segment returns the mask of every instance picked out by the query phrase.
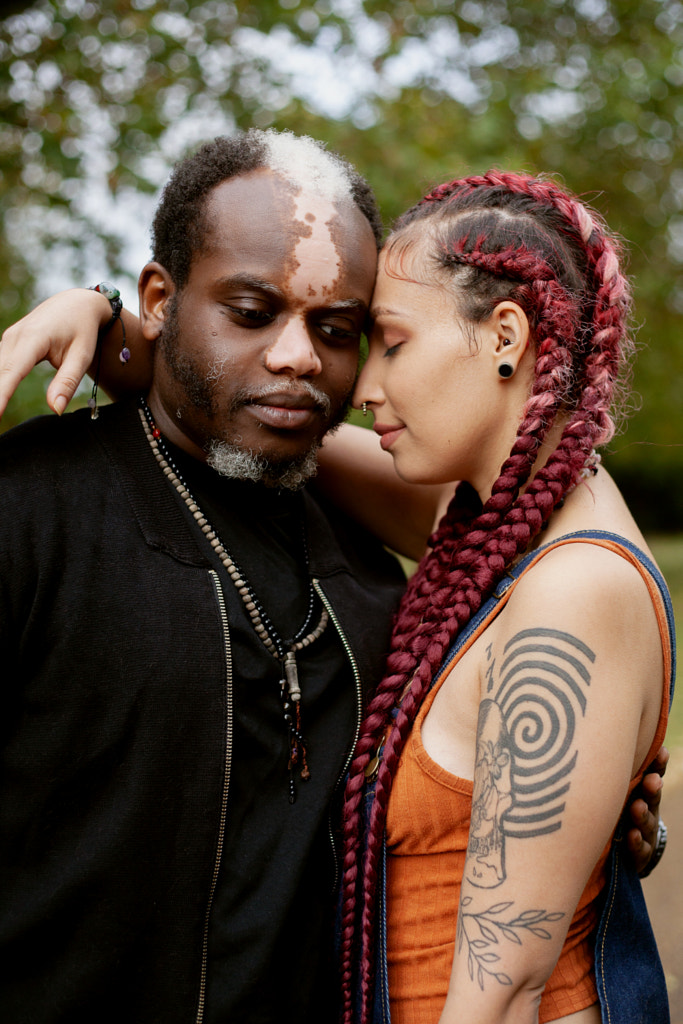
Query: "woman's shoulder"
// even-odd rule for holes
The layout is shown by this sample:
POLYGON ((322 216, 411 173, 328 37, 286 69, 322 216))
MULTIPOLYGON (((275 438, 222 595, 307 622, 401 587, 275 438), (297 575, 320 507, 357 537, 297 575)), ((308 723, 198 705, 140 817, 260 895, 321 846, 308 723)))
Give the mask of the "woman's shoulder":
POLYGON ((652 553, 611 476, 602 468, 597 476, 575 490, 566 500, 565 507, 553 516, 545 536, 538 546, 541 558, 534 562, 532 572, 535 587, 557 587, 559 583, 567 594, 583 593, 607 600, 614 594, 633 595, 648 591, 643 581, 642 566, 658 571, 652 553))
POLYGON ((639 562, 624 557, 617 534, 613 545, 604 546, 587 538, 574 537, 549 549, 520 579, 496 626, 496 653, 501 654, 524 637, 535 637, 542 647, 545 643, 544 637, 551 635, 572 647, 586 651, 591 663, 600 667, 600 688, 607 699, 621 700, 629 693, 638 706, 647 701, 658 708, 664 679, 664 647, 661 623, 648 575, 639 570, 639 562))
POLYGON ((608 623, 618 621, 624 629, 627 619, 640 617, 652 603, 651 592, 642 569, 654 565, 648 553, 630 539, 612 531, 575 531, 555 539, 539 549, 529 568, 521 575, 509 606, 518 613, 547 614, 555 610, 574 619, 608 623))
POLYGON ((629 728, 638 726, 632 771, 636 772, 646 755, 657 726, 660 707, 668 690, 665 669, 666 660, 661 623, 647 580, 632 561, 621 556, 618 550, 578 539, 549 549, 522 577, 495 625, 491 656, 507 664, 523 650, 528 663, 551 663, 562 678, 566 675, 590 679, 590 705, 603 722, 619 712, 631 715, 629 728))

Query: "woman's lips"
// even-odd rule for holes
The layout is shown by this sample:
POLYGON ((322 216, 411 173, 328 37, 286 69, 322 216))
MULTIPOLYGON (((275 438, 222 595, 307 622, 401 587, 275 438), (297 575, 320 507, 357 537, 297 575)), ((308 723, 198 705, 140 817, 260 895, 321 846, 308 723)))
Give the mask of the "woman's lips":
POLYGON ((383 450, 388 450, 405 428, 404 426, 391 426, 375 423, 373 429, 380 437, 380 444, 383 450))

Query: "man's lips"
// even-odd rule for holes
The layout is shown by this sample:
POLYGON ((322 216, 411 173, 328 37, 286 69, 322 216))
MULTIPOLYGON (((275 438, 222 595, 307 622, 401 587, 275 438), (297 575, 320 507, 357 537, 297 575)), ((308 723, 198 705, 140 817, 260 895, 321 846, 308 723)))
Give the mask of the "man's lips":
POLYGON ((375 423, 373 429, 380 437, 380 444, 383 450, 388 450, 392 445, 396 439, 405 428, 403 425, 397 426, 384 425, 375 423))
POLYGON ((273 394, 247 402, 245 407, 261 424, 275 429, 298 430, 309 426, 320 412, 319 407, 313 398, 305 393, 300 394, 287 392, 273 394))

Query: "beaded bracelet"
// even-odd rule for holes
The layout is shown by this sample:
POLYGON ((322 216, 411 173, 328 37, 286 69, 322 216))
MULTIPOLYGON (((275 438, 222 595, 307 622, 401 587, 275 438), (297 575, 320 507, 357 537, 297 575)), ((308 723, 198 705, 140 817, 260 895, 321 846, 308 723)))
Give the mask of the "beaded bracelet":
POLYGON ((108 323, 99 329, 98 333, 98 337, 106 335, 117 320, 120 320, 122 332, 122 347, 119 357, 121 362, 125 364, 130 360, 130 352, 126 345, 125 325, 122 318, 123 302, 121 298, 119 290, 113 286, 105 282, 101 282, 94 286, 90 286, 89 290, 93 290, 98 292, 104 296, 110 303, 112 311, 112 316, 108 323))
POLYGON ((105 282, 101 282, 96 285, 90 286, 89 290, 97 291, 109 301, 112 311, 111 319, 102 327, 98 330, 97 343, 97 362, 94 375, 91 396, 87 403, 91 411, 91 419, 97 419, 99 415, 97 404, 97 395, 99 375, 101 360, 101 342, 117 320, 121 323, 122 335, 122 347, 118 357, 125 366, 130 358, 130 351, 126 345, 126 338, 125 325, 122 318, 123 302, 118 289, 105 282))

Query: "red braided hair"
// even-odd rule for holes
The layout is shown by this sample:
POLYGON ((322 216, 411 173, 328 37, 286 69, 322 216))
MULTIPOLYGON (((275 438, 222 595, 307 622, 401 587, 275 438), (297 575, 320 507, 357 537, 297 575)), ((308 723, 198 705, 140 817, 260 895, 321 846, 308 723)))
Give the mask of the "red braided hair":
POLYGON ((395 624, 386 673, 370 703, 356 749, 345 794, 341 950, 344 1023, 352 1024, 357 1007, 359 1024, 368 1022, 372 997, 375 893, 388 798, 397 763, 423 698, 455 637, 473 616, 515 559, 529 547, 577 480, 594 445, 607 442, 615 431, 610 411, 628 355, 627 323, 630 301, 628 285, 620 271, 616 244, 599 216, 553 182, 516 174, 493 171, 438 186, 399 220, 387 244, 389 252, 415 240, 421 221, 429 221, 428 237, 433 239, 426 269, 447 287, 456 286, 459 311, 473 323, 483 322, 503 298, 517 302, 527 315, 536 348, 535 378, 512 449, 483 508, 471 486, 461 483, 406 591, 395 624), (559 443, 525 490, 540 447, 560 412, 568 415, 559 443), (383 753, 376 776, 375 793, 363 836, 361 814, 366 769, 382 742, 383 753))

